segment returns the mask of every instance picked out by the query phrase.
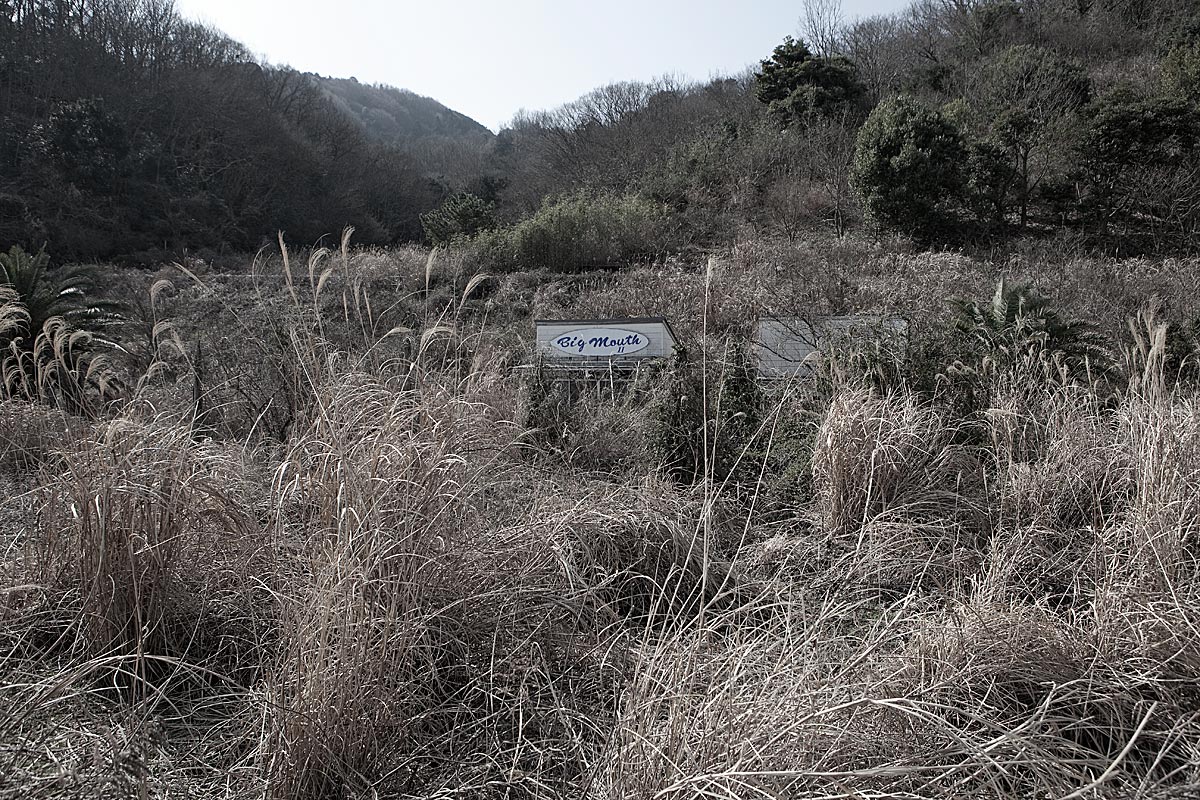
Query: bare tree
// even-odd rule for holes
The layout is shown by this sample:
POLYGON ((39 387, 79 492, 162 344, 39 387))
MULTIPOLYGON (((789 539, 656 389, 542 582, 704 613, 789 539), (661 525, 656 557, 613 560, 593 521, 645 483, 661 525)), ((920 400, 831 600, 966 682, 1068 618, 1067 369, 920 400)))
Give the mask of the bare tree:
POLYGON ((911 60, 911 52, 906 46, 904 23, 894 14, 857 19, 843 30, 844 54, 854 62, 858 74, 867 88, 868 95, 873 106, 900 86, 901 78, 911 60))
POLYGON ((839 53, 841 49, 841 35, 843 27, 843 17, 841 0, 805 0, 799 30, 800 36, 816 55, 823 58, 829 58, 839 53))
POLYGON ((844 112, 840 120, 828 119, 810 127, 808 133, 811 143, 810 157, 814 175, 824 189, 828 202, 824 221, 831 226, 836 236, 840 238, 846 234, 857 211, 856 199, 849 180, 855 144, 856 134, 850 121, 848 112, 844 112))
POLYGON ((859 215, 859 208, 849 180, 855 140, 855 131, 848 112, 837 118, 823 118, 815 121, 800 133, 784 132, 777 145, 778 155, 787 162, 778 174, 766 187, 762 199, 766 221, 774 230, 793 241, 805 231, 830 230, 839 238, 845 235, 859 215))

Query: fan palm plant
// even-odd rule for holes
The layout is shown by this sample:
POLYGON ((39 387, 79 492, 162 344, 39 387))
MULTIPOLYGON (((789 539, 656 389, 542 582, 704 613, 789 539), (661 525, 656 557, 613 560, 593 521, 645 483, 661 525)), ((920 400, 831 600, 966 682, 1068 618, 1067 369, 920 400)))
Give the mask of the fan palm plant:
POLYGON ((1048 356, 1073 376, 1105 372, 1113 363, 1113 357, 1105 339, 1090 322, 1062 317, 1050 298, 1042 294, 1028 281, 1008 282, 1002 276, 990 301, 957 300, 956 329, 970 336, 992 356, 1015 362, 1021 356, 1048 356))
POLYGON ((85 267, 66 267, 51 271, 47 269, 48 258, 43 251, 33 255, 16 246, 0 256, 0 396, 45 402, 78 413, 91 414, 97 410, 96 401, 104 402, 114 381, 103 356, 96 352, 96 345, 113 345, 99 336, 103 327, 121 320, 118 304, 95 297, 94 271, 85 267))
POLYGON ((58 317, 75 331, 86 331, 96 337, 101 329, 120 320, 120 305, 96 297, 97 286, 95 270, 83 265, 61 267, 54 270, 48 270, 49 256, 43 251, 31 255, 18 246, 12 246, 7 253, 0 252, 0 284, 9 286, 15 293, 15 299, 25 310, 24 326, 7 328, 3 336, 6 343, 18 337, 23 339, 24 349, 32 349, 34 340, 43 330, 50 319, 58 317))

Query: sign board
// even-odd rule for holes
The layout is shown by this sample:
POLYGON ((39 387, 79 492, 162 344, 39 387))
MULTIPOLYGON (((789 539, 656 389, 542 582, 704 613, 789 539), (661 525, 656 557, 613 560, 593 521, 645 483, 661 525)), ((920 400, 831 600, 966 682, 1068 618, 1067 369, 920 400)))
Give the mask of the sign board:
POLYGON ((907 321, 901 318, 872 315, 854 315, 809 318, 795 317, 763 318, 757 324, 755 347, 760 378, 781 378, 811 374, 816 351, 827 352, 839 347, 852 346, 860 347, 869 343, 886 343, 901 344, 907 340, 907 321))
POLYGON ((584 365, 600 362, 617 362, 669 357, 675 353, 677 345, 674 335, 664 318, 633 318, 629 319, 585 320, 535 320, 538 353, 544 359, 565 365, 584 365))
POLYGON ((590 327, 568 331, 552 339, 550 343, 553 348, 569 356, 609 358, 635 354, 648 347, 650 343, 649 338, 641 333, 615 328, 590 327))

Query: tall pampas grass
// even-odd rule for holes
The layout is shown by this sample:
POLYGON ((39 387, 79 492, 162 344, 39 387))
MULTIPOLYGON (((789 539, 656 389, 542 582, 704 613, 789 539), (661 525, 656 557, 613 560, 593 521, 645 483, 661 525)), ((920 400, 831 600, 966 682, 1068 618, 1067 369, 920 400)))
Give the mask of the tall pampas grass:
POLYGON ((248 640, 236 641, 241 634, 253 630, 248 566, 257 560, 262 543, 238 493, 241 465, 222 449, 193 441, 188 424, 164 418, 139 419, 131 414, 79 432, 64 442, 61 456, 42 478, 40 526, 24 543, 28 573, 51 603, 43 608, 43 626, 59 630, 49 647, 107 661, 115 687, 143 692, 161 690, 165 664, 208 661, 210 665, 237 666, 258 643, 249 633, 248 640))
MULTIPOLYGON (((560 438, 573 453, 538 452, 534 434, 515 421, 515 322, 498 328, 479 299, 488 277, 412 248, 393 297, 371 283, 391 262, 353 249, 348 229, 335 247, 256 261, 252 296, 202 295, 236 334, 254 337, 235 364, 227 352, 196 358, 183 321, 147 314, 149 370, 123 411, 81 420, 30 396, 0 401, 0 479, 9 490, 0 507, 0 794, 28 797, 726 798, 1185 798, 1200 792, 1200 593, 1199 589, 1200 410, 1165 369, 1166 329, 1148 309, 1130 331, 1122 380, 1103 387, 1058 379, 1033 362, 973 374, 985 404, 966 418, 886 374, 865 389, 845 358, 819 392, 769 391, 731 453, 719 449, 741 423, 730 382, 710 383, 689 433, 702 442, 694 484, 666 476, 644 446, 637 393, 560 438), (198 425, 190 404, 161 387, 176 369, 213 408, 252 425, 198 425), (769 510, 763 486, 788 480, 804 485, 769 510)), ((714 262, 688 284, 709 379, 731 367, 720 293, 735 280, 714 262)))
POLYGON ((911 394, 877 395, 869 390, 846 390, 835 396, 819 429, 813 457, 813 481, 817 522, 830 539, 838 559, 863 581, 900 588, 929 581, 940 584, 960 578, 972 567, 973 547, 988 526, 984 505, 980 466, 974 453, 955 442, 961 423, 948 419, 941 410, 911 394))

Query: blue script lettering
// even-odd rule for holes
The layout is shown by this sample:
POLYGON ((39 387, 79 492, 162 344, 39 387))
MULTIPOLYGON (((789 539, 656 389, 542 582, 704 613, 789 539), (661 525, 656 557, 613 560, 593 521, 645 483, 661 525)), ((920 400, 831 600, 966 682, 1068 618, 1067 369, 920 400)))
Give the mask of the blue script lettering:
POLYGON ((642 340, 639 334, 633 334, 618 339, 606 337, 594 337, 588 340, 587 346, 608 349, 615 348, 618 354, 624 353, 628 347, 635 347, 641 344, 642 340))
POLYGON ((635 352, 647 346, 649 342, 642 334, 616 330, 616 335, 592 335, 595 330, 581 330, 563 334, 552 340, 555 347, 565 352, 602 356, 622 355, 628 352, 635 352))
POLYGON ((573 349, 582 354, 586 344, 585 340, 579 337, 568 335, 564 335, 555 340, 555 344, 562 349, 566 350, 573 349))

